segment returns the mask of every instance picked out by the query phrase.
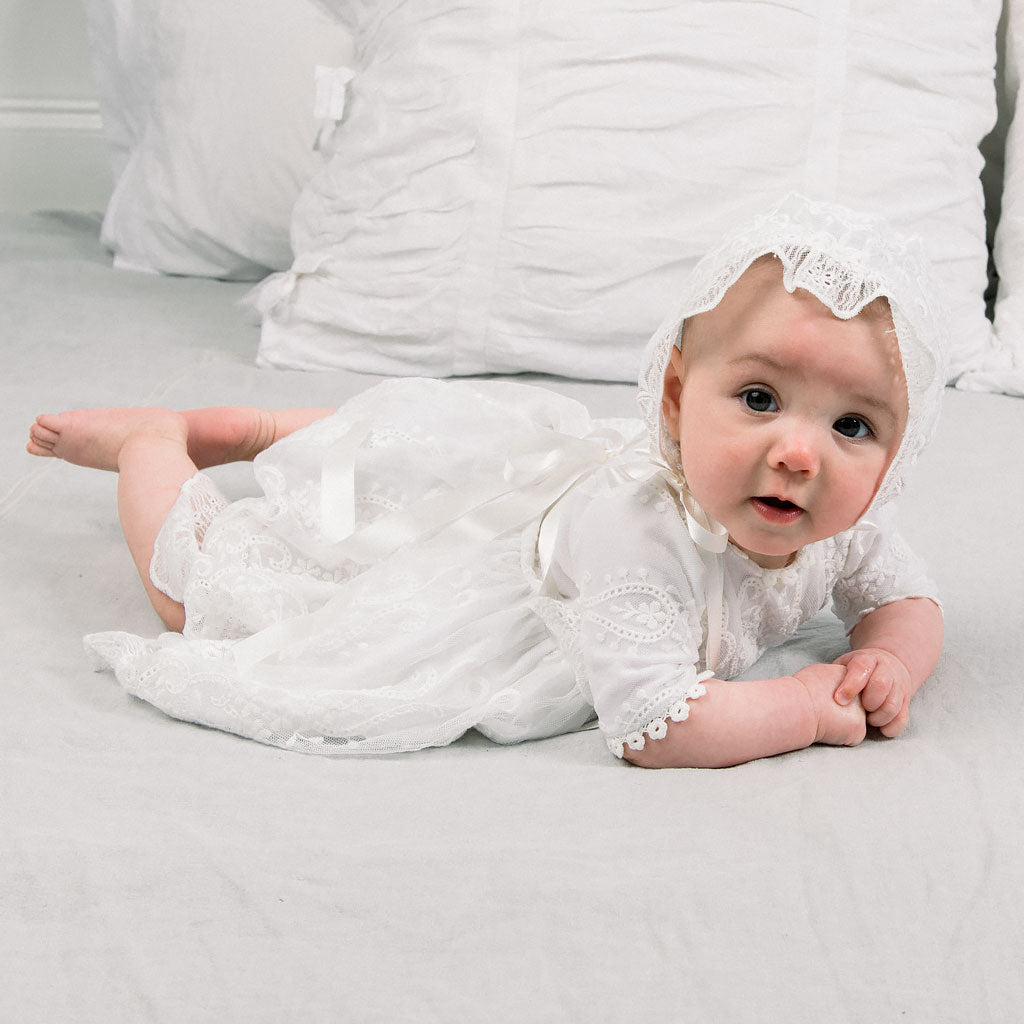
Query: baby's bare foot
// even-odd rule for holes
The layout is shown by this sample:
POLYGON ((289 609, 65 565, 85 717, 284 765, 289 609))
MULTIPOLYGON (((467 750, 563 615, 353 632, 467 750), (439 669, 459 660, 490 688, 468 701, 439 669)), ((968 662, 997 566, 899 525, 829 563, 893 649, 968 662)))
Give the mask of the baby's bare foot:
POLYGON ((32 455, 59 458, 76 465, 113 471, 118 469, 118 457, 126 439, 132 434, 145 430, 185 442, 188 424, 180 414, 161 408, 129 407, 77 410, 56 414, 41 414, 30 429, 30 439, 25 449, 32 455))
POLYGON ((803 683, 809 693, 817 722, 817 734, 814 742, 833 745, 856 745, 862 742, 866 735, 866 714, 859 697, 844 706, 837 704, 834 698, 835 691, 845 675, 845 667, 836 665, 812 664, 794 674, 803 683))

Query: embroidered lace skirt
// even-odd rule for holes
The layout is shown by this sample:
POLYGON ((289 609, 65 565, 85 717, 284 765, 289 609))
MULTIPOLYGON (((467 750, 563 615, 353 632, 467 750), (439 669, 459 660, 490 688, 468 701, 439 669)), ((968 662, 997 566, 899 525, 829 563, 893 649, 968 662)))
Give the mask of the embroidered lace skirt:
POLYGON ((535 608, 539 581, 533 565, 540 517, 580 473, 607 459, 610 447, 581 405, 542 389, 511 384, 410 379, 385 382, 344 405, 337 413, 276 443, 257 458, 253 470, 262 495, 229 502, 201 472, 185 484, 158 537, 150 573, 158 588, 185 605, 185 631, 147 639, 121 632, 92 634, 85 643, 129 691, 173 716, 296 750, 336 755, 393 752, 449 743, 471 727, 502 743, 551 735, 581 727, 594 715, 570 664, 535 608))

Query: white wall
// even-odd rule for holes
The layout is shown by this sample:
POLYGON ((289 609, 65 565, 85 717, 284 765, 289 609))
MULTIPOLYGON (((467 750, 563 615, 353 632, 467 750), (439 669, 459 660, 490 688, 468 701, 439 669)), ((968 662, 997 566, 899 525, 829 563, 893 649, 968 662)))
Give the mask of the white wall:
POLYGON ((90 71, 84 11, 78 0, 0 0, 0 210, 71 209, 103 211, 111 188, 109 162, 90 71))

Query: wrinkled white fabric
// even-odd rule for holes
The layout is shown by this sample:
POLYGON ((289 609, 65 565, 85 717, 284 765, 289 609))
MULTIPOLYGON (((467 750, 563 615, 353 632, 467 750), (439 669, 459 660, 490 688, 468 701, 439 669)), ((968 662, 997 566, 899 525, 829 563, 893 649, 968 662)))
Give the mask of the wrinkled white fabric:
POLYGON ((938 17, 934 0, 786 0, 703 0, 523 3, 518 0, 323 0, 353 30, 357 56, 345 117, 325 142, 326 167, 309 181, 293 210, 292 235, 297 263, 260 290, 263 365, 306 369, 340 367, 381 374, 463 375, 533 371, 618 381, 636 379, 644 339, 675 298, 678 282, 729 226, 745 220, 789 190, 882 212, 904 230, 920 235, 941 279, 954 326, 954 373, 974 365, 991 346, 991 325, 985 316, 987 249, 979 144, 996 119, 993 73, 999 0, 943 4, 938 17))
MULTIPOLYGON (((332 523, 324 520, 325 485, 334 486, 333 455, 355 426, 371 419, 355 457, 354 538, 409 511, 433 507, 485 482, 504 481, 509 469, 508 452, 526 436, 546 429, 554 444, 595 433, 586 409, 543 389, 494 382, 476 385, 413 379, 387 382, 350 401, 339 413, 279 442, 258 457, 253 470, 263 496, 227 503, 207 476, 199 474, 185 485, 158 538, 151 571, 155 584, 187 607, 184 635, 170 633, 151 641, 118 632, 91 636, 87 642, 129 690, 170 714, 285 747, 331 754, 392 752, 448 743, 473 726, 497 741, 515 741, 575 729, 594 715, 550 632, 529 606, 539 584, 531 569, 539 516, 536 512, 493 537, 441 531, 378 556, 372 564, 351 557, 351 538, 335 539, 332 523), (316 632, 288 632, 252 657, 248 646, 283 624, 303 623, 330 603, 337 609, 316 632), (529 550, 530 569, 524 572, 523 545, 529 550)), ((598 426, 594 465, 615 430, 598 426)))
POLYGON ((156 543, 151 572, 155 585, 186 606, 185 632, 149 641, 122 633, 95 634, 86 641, 129 690, 173 715, 293 749, 334 754, 394 752, 447 743, 471 727, 506 743, 580 728, 596 713, 613 754, 666 735, 668 721, 683 721, 710 674, 730 679, 832 602, 848 628, 875 607, 907 597, 935 597, 935 589, 894 528, 891 502, 933 425, 944 371, 941 323, 926 300, 926 270, 909 245, 876 222, 794 197, 703 260, 680 305, 652 341, 639 394, 644 421, 592 420, 582 405, 541 388, 497 382, 390 381, 371 389, 328 417, 270 447, 253 465, 262 496, 229 503, 201 473, 186 484, 156 543), (904 439, 866 520, 840 535, 808 546, 783 570, 762 569, 729 543, 684 488, 676 451, 662 444, 659 377, 685 317, 711 307, 751 261, 768 251, 782 258, 786 287, 807 287, 841 316, 852 316, 875 295, 889 295, 908 382, 910 416, 904 439))
POLYGON ((964 390, 1002 392, 1024 398, 1024 91, 1024 9, 1018 4, 1006 4, 1000 31, 1005 43, 1002 67, 1002 106, 1009 113, 998 192, 991 200, 998 213, 998 222, 992 245, 992 257, 998 280, 994 317, 994 327, 990 346, 970 363, 956 381, 957 387, 964 390))
POLYGON ((318 64, 343 64, 351 57, 352 36, 313 0, 268 0, 256 5, 240 0, 84 0, 94 77, 112 163, 113 188, 102 226, 102 238, 120 269, 256 281, 272 270, 288 268, 294 259, 289 237, 289 218, 300 189, 324 162, 313 148, 318 126, 314 116, 314 70, 318 64))

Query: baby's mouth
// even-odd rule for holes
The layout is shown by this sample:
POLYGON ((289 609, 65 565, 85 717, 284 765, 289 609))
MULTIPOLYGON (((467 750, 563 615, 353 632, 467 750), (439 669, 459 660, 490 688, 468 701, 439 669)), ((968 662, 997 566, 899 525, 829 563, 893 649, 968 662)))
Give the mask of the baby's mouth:
POLYGON ((769 495, 764 496, 756 496, 751 499, 756 511, 766 520, 777 523, 787 523, 795 521, 803 514, 804 509, 789 500, 769 495))

